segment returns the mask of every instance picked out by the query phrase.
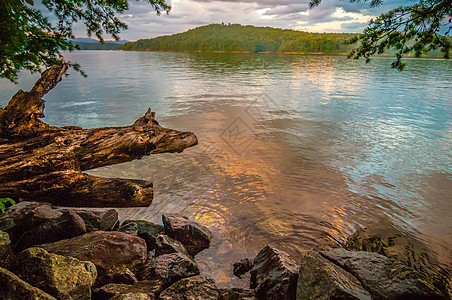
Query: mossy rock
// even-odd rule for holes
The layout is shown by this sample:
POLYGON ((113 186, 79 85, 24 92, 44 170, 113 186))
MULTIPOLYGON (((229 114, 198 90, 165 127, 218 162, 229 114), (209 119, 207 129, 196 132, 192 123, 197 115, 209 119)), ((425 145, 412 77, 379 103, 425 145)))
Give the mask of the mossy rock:
POLYGON ((91 288, 94 284, 97 276, 97 270, 93 263, 86 261, 81 261, 75 258, 49 253, 42 248, 34 247, 22 251, 17 257, 17 262, 14 268, 15 272, 28 282, 59 299, 91 299, 91 288))
POLYGON ((33 286, 21 279, 13 273, 5 269, 0 268, 0 295, 2 299, 15 300, 25 300, 23 299, 32 300, 55 300, 57 299, 39 289, 33 286))
POLYGON ((1 257, 7 252, 9 245, 10 247, 11 242, 9 238, 9 236, 6 232, 0 231, 0 257, 1 257))

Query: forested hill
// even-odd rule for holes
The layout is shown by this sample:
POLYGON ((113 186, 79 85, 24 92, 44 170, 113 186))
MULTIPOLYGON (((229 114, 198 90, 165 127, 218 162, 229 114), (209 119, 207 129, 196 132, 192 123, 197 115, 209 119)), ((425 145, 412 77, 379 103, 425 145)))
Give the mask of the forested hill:
POLYGON ((344 45, 344 40, 353 36, 355 34, 319 33, 312 33, 293 30, 281 29, 266 27, 243 26, 239 24, 231 24, 227 25, 219 24, 212 24, 203 26, 181 33, 168 36, 163 36, 150 39, 144 39, 127 43, 118 48, 122 50, 172 51, 214 51, 237 52, 292 52, 315 53, 347 53, 352 47, 348 45, 344 45))

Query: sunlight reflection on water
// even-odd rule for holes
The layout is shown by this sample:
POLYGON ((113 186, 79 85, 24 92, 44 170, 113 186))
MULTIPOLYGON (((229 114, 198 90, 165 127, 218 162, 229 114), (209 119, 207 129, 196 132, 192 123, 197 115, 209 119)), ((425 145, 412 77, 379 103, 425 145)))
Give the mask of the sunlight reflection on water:
MULTIPOLYGON (((149 107, 157 112, 157 118, 163 126, 196 132, 200 144, 179 154, 154 155, 140 160, 90 171, 93 175, 153 180, 155 189, 155 200, 149 209, 126 209, 121 212, 122 218, 140 218, 159 222, 163 212, 179 212, 210 227, 216 233, 212 247, 199 255, 200 262, 212 261, 210 268, 217 280, 224 283, 245 284, 230 276, 231 263, 245 256, 253 256, 267 243, 273 243, 296 257, 300 250, 324 243, 342 241, 358 228, 367 227, 377 232, 403 233, 426 247, 433 260, 451 264, 452 235, 451 182, 451 97, 452 68, 449 62, 441 60, 409 60, 407 71, 400 73, 389 68, 391 58, 376 58, 369 64, 333 56, 124 52, 84 51, 68 55, 80 63, 89 76, 86 80, 75 74, 64 80, 46 98, 46 122, 55 125, 76 125, 86 127, 129 125, 149 107)), ((18 87, 0 80, 0 104, 5 104, 18 87)), ((25 75, 18 86, 29 90, 35 77, 25 75)))

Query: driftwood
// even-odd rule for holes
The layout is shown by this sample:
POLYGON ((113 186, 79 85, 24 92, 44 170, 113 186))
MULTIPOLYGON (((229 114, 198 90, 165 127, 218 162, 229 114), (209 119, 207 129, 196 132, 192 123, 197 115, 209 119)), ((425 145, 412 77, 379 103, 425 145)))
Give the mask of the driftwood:
POLYGON ((44 101, 41 97, 51 90, 61 79, 67 67, 63 65, 53 67, 45 71, 30 92, 18 91, 4 109, 0 109, 0 197, 20 198, 25 200, 48 202, 57 205, 72 206, 107 207, 147 206, 151 203, 153 194, 152 183, 140 180, 114 179, 103 178, 87 175, 83 171, 99 167, 131 161, 153 153, 172 152, 181 152, 186 148, 197 144, 197 137, 192 132, 183 132, 165 128, 159 125, 150 109, 132 125, 124 127, 111 127, 88 129, 73 126, 63 127, 53 127, 40 120, 44 116, 44 101))

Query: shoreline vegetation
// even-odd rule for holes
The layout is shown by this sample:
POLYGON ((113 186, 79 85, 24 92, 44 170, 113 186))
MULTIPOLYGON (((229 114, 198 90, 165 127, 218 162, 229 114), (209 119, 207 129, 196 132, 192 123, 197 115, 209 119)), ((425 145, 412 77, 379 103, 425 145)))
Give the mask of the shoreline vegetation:
POLYGON ((61 79, 67 66, 54 66, 44 72, 30 92, 19 91, 0 113, 0 196, 27 200, 8 207, 4 213, 0 213, 0 299, 54 299, 173 300, 199 299, 206 300, 257 300, 352 299, 451 299, 452 283, 449 270, 440 266, 426 264, 428 257, 407 258, 406 247, 397 247, 397 237, 384 238, 359 232, 349 237, 344 245, 331 245, 305 252, 296 260, 272 245, 264 246, 255 258, 245 258, 233 264, 230 272, 239 277, 249 272, 250 288, 219 288, 209 274, 201 274, 195 256, 210 246, 213 236, 208 228, 183 216, 172 214, 162 214, 162 225, 140 220, 127 220, 120 222, 117 210, 109 207, 150 206, 153 197, 152 183, 125 179, 105 179, 84 175, 83 170, 134 160, 153 153, 178 152, 197 144, 196 136, 190 132, 182 132, 161 127, 150 110, 131 126, 87 129, 71 126, 61 128, 50 126, 38 119, 43 116, 44 102, 41 97, 52 89, 61 79))
MULTIPOLYGON (((134 42, 128 42, 123 44, 74 42, 83 50, 104 50, 137 51, 201 53, 239 53, 306 55, 348 55, 355 46, 344 43, 354 37, 357 33, 315 33, 286 29, 267 27, 256 27, 251 25, 229 24, 211 24, 192 29, 185 32, 148 39, 141 39, 134 42)), ((432 51, 421 57, 441 57, 441 53, 437 51, 432 51)), ((376 56, 394 56, 392 50, 376 56)), ((408 53, 406 57, 414 57, 414 53, 408 53)))
MULTIPOLYGON (((287 29, 283 29, 268 27, 256 27, 251 25, 229 24, 211 24, 202 26, 181 33, 149 39, 141 39, 134 42, 128 42, 118 47, 117 50, 136 51, 192 52, 229 53, 292 54, 331 55, 348 55, 356 45, 345 44, 357 34, 355 33, 314 33, 287 29)), ((423 57, 440 57, 441 53, 438 51, 432 51, 423 57)), ((389 51, 381 56, 392 56, 395 52, 389 51)), ((406 56, 414 56, 414 54, 409 54, 406 56)))

